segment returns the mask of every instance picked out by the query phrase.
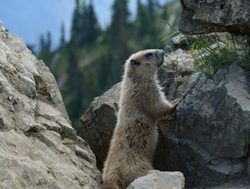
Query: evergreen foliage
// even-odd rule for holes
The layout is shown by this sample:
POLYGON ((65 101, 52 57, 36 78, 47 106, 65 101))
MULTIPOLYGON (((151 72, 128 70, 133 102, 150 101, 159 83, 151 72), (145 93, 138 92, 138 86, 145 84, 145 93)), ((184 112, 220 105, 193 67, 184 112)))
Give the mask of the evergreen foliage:
POLYGON ((82 81, 82 74, 79 68, 77 57, 77 53, 75 49, 71 47, 70 47, 68 51, 68 56, 67 75, 67 81, 66 83, 68 95, 69 96, 68 101, 68 111, 69 115, 72 120, 76 120, 81 114, 82 107, 83 91, 83 86, 81 82, 78 81, 82 81))
POLYGON ((75 0, 75 8, 73 14, 70 40, 65 42, 65 27, 63 23, 61 27, 60 47, 51 52, 51 35, 41 36, 40 43, 39 57, 43 59, 48 65, 55 76, 62 93, 65 104, 71 120, 75 126, 84 112, 95 96, 98 96, 121 80, 123 65, 125 61, 132 52, 147 48, 160 48, 164 46, 162 39, 164 34, 166 24, 161 19, 168 20, 170 16, 165 8, 171 5, 168 3, 160 6, 158 0, 137 1, 137 10, 135 18, 131 19, 128 7, 128 0, 114 0, 112 8, 112 16, 110 25, 103 31, 98 22, 92 1, 75 0))
POLYGON ((41 35, 40 38, 40 44, 39 48, 41 48, 39 50, 40 54, 45 54, 46 50, 46 46, 45 42, 46 44, 45 40, 44 35, 41 35))
POLYGON ((52 43, 52 37, 50 32, 47 32, 46 35, 46 37, 43 35, 40 36, 40 42, 39 51, 39 55, 38 55, 40 59, 46 60, 47 66, 50 67, 52 55, 51 47, 52 43))
POLYGON ((189 48, 192 55, 194 59, 194 63, 199 70, 204 73, 211 78, 220 68, 225 68, 235 63, 245 66, 243 65, 249 60, 250 56, 250 49, 246 41, 237 41, 237 38, 231 35, 231 39, 222 39, 217 35, 213 35, 209 36, 199 36, 193 41, 188 43, 189 48))
POLYGON ((85 30, 86 34, 86 38, 84 42, 87 44, 85 45, 90 45, 96 42, 101 32, 101 29, 97 20, 93 5, 92 0, 91 0, 89 5, 86 11, 86 25, 85 30))
POLYGON ((92 0, 90 2, 87 6, 84 1, 80 2, 79 0, 76 0, 76 7, 74 11, 72 23, 71 36, 71 44, 77 47, 81 47, 82 48, 96 42, 98 37, 99 37, 101 30, 98 22, 96 16, 93 5, 92 0))
POLYGON ((121 76, 122 70, 122 65, 126 59, 129 53, 128 45, 127 41, 129 37, 129 22, 128 24, 129 17, 129 13, 128 9, 127 0, 115 0, 113 5, 112 8, 113 12, 112 17, 112 21, 110 27, 108 31, 108 40, 109 50, 112 52, 108 52, 108 55, 105 55, 110 57, 109 63, 107 64, 111 64, 113 65, 108 65, 110 69, 109 68, 109 72, 107 80, 108 81, 112 80, 113 81, 118 82, 121 76))
POLYGON ((61 29, 60 33, 61 31, 60 42, 60 47, 61 49, 65 47, 66 43, 65 34, 65 23, 63 22, 61 26, 61 29))
POLYGON ((81 13, 80 1, 78 0, 76 0, 75 5, 76 3, 75 11, 74 9, 72 24, 71 33, 71 37, 70 41, 72 46, 75 45, 73 46, 78 46, 81 44, 79 44, 81 40, 82 25, 81 16, 82 16, 81 13))

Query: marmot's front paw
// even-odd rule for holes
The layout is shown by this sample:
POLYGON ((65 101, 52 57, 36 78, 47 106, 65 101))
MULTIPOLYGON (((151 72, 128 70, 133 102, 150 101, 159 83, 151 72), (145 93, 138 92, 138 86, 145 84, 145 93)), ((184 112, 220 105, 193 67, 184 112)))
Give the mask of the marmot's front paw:
POLYGON ((181 99, 182 98, 178 98, 176 99, 171 102, 172 106, 171 111, 170 109, 170 113, 174 113, 176 110, 178 104, 180 103, 181 99))

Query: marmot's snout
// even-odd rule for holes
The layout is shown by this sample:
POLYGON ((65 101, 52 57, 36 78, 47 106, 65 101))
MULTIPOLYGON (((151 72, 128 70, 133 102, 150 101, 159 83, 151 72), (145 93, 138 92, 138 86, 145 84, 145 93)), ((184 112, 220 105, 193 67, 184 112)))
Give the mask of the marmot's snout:
POLYGON ((162 65, 164 61, 164 57, 165 51, 160 49, 158 49, 156 53, 156 54, 158 61, 158 65, 161 66, 162 65))

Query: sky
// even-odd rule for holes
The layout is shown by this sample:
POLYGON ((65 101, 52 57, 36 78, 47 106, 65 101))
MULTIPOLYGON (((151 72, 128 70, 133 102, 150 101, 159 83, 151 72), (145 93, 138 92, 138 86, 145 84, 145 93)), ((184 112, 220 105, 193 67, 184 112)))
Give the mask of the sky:
MULTIPOLYGON (((40 35, 50 31, 52 35, 52 38, 54 46, 58 45, 60 36, 60 28, 63 21, 65 23, 66 31, 66 37, 69 39, 72 16, 74 8, 75 0, 1 0, 0 13, 0 21, 4 24, 2 25, 16 35, 20 37, 24 40, 26 44, 36 45, 38 44, 40 35)), ((112 13, 111 8, 113 0, 93 0, 94 7, 100 24, 103 27, 110 23, 112 13)), ((129 0, 129 8, 132 15, 135 13, 136 7, 136 0, 129 0)), ((162 2, 166 2, 168 0, 161 0, 162 2)))

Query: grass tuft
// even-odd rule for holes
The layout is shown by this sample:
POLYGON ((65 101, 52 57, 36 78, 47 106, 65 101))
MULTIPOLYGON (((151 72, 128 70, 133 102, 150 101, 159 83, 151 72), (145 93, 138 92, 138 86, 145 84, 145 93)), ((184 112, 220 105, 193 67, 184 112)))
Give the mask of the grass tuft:
POLYGON ((235 63, 242 64, 249 63, 250 57, 250 50, 249 45, 247 41, 241 42, 243 41, 238 41, 236 37, 232 36, 228 41, 228 39, 224 40, 218 35, 212 35, 210 36, 200 36, 195 40, 188 44, 191 53, 194 59, 194 63, 199 70, 204 73, 208 76, 213 76, 219 69, 227 67, 235 63))

